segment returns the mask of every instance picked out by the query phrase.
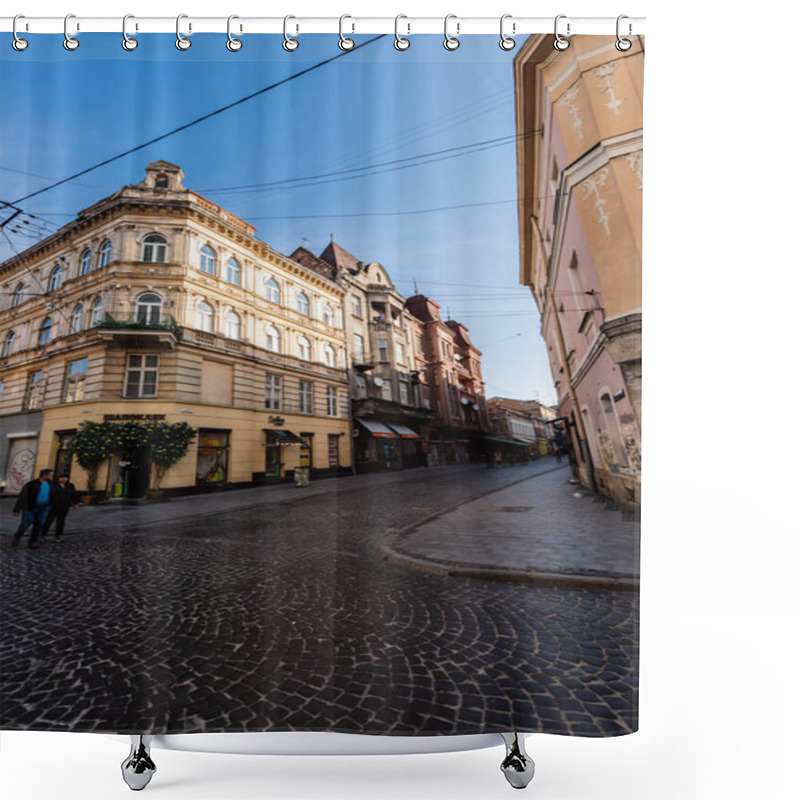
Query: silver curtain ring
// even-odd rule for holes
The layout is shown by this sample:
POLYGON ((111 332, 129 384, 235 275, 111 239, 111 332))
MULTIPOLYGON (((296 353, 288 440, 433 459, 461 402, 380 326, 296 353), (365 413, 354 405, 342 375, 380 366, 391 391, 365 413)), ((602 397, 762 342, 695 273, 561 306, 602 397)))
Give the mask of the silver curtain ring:
MULTIPOLYGON (((507 51, 513 50, 516 44, 514 39, 504 34, 504 24, 506 19, 512 18, 512 14, 503 14, 500 20, 500 40, 499 45, 502 50, 507 51)), ((515 32, 515 24, 512 22, 512 33, 515 32)))
POLYGON ((66 14, 64 21, 64 40, 63 45, 66 50, 73 51, 77 49, 80 43, 77 38, 70 36, 68 30, 68 24, 70 19, 76 18, 76 14, 66 14))
MULTIPOLYGON (((619 51, 624 52, 628 51, 632 47, 632 43, 629 39, 621 38, 620 31, 620 24, 623 19, 630 19, 625 15, 621 15, 617 18, 616 27, 616 36, 617 40, 615 46, 619 51)), ((632 26, 630 22, 628 24, 628 35, 631 35, 632 31, 632 26)))
POLYGON ((12 24, 12 31, 13 37, 12 46, 15 50, 20 52, 25 50, 28 46, 29 42, 25 39, 18 36, 17 31, 17 21, 20 19, 25 19, 25 15, 15 15, 12 24))
MULTIPOLYGON (((453 51, 459 48, 460 42, 456 36, 450 36, 448 30, 448 24, 450 19, 458 18, 456 14, 449 14, 445 17, 444 24, 444 39, 443 46, 449 51, 453 51)), ((459 26, 457 22, 456 30, 458 31, 459 26)))
POLYGON ((339 48, 346 51, 353 49, 355 43, 353 39, 344 36, 343 31, 344 19, 353 19, 350 15, 345 14, 340 17, 339 24, 339 48))
POLYGON ((299 40, 288 35, 288 24, 289 20, 297 19, 291 15, 287 15, 284 19, 283 32, 284 40, 282 44, 283 47, 286 51, 291 52, 295 51, 299 46, 299 40))
POLYGON ((227 49, 232 52, 237 52, 242 49, 243 44, 242 40, 232 36, 231 29, 231 22, 235 19, 239 19, 239 17, 235 15, 231 15, 228 19, 227 26, 227 34, 228 40, 226 44, 227 49))
MULTIPOLYGON (((394 46, 397 50, 402 51, 407 50, 410 46, 410 39, 399 36, 399 21, 402 19, 407 19, 407 15, 398 15, 395 19, 395 39, 394 46)), ((410 27, 407 23, 408 33, 410 33, 410 27)))
POLYGON ((128 14, 123 17, 122 28, 123 39, 121 45, 126 51, 134 51, 138 46, 138 41, 136 38, 127 36, 127 20, 136 18, 132 14, 128 14))
POLYGON ((188 14, 179 14, 176 19, 176 41, 175 45, 178 50, 185 51, 191 47, 192 41, 181 34, 180 27, 182 19, 188 18, 188 14))
MULTIPOLYGON (((569 40, 560 36, 559 31, 559 20, 568 18, 563 14, 555 16, 554 29, 555 39, 554 44, 554 48, 559 51, 565 51, 569 46, 569 40)), ((569 37, 571 27, 569 22, 566 23, 566 33, 569 37)))

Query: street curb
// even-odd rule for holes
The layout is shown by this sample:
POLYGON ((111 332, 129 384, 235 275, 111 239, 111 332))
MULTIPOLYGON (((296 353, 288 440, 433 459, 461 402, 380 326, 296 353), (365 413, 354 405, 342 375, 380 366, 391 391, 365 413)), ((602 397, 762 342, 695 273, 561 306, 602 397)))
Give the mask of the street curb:
POLYGON ((515 570, 483 566, 470 566, 424 558, 400 552, 388 545, 382 545, 380 549, 385 561, 394 565, 433 575, 511 582, 592 590, 624 591, 635 592, 639 590, 639 578, 554 572, 534 570, 515 570))

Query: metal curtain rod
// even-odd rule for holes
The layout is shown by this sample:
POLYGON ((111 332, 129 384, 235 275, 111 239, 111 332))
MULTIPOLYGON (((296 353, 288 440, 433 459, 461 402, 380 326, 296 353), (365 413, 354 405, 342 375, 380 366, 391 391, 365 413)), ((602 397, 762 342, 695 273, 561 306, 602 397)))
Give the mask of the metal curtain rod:
MULTIPOLYGON (((446 21, 441 17, 353 17, 346 15, 341 19, 337 17, 290 17, 289 30, 292 35, 303 33, 391 34, 398 30, 402 35, 427 34, 442 35, 446 21)), ((570 35, 616 35, 617 17, 572 17, 560 15, 559 30, 570 35)), ((501 17, 460 17, 450 16, 448 28, 452 35, 498 34, 501 17)), ((69 31, 72 35, 84 33, 121 33, 123 17, 88 17, 69 15, 69 31)), ((284 17, 243 17, 234 17, 233 31, 237 34, 284 34, 286 25, 284 17)), ((538 33, 554 33, 554 17, 517 17, 506 15, 503 24, 506 34, 511 36, 538 33)), ((138 17, 128 16, 126 27, 128 35, 152 33, 176 33, 176 17, 138 17)), ((17 34, 64 34, 65 17, 28 17, 20 15, 17 21, 17 34)), ((228 16, 210 17, 182 15, 181 31, 185 34, 200 33, 227 33, 229 22, 228 16)), ((625 35, 644 35, 645 21, 644 17, 625 17, 625 35)), ((11 32, 13 28, 13 16, 0 17, 0 31, 11 32)))

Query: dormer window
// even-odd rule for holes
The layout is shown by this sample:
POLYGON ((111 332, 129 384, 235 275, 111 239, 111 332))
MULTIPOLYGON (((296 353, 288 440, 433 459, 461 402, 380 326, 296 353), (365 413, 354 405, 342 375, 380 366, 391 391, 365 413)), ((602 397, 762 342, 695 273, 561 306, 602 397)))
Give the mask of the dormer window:
POLYGON ((155 188, 160 189, 169 189, 169 180, 167 175, 163 174, 156 175, 155 184, 155 188))

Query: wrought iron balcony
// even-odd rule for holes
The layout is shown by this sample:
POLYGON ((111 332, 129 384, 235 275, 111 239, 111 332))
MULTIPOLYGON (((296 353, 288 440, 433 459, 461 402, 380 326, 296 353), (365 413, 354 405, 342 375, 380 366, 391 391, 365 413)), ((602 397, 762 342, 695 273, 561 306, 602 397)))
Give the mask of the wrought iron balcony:
POLYGON ((95 326, 103 338, 112 339, 126 347, 155 347, 172 350, 183 337, 183 330, 171 315, 167 316, 149 309, 125 313, 107 313, 95 326))

